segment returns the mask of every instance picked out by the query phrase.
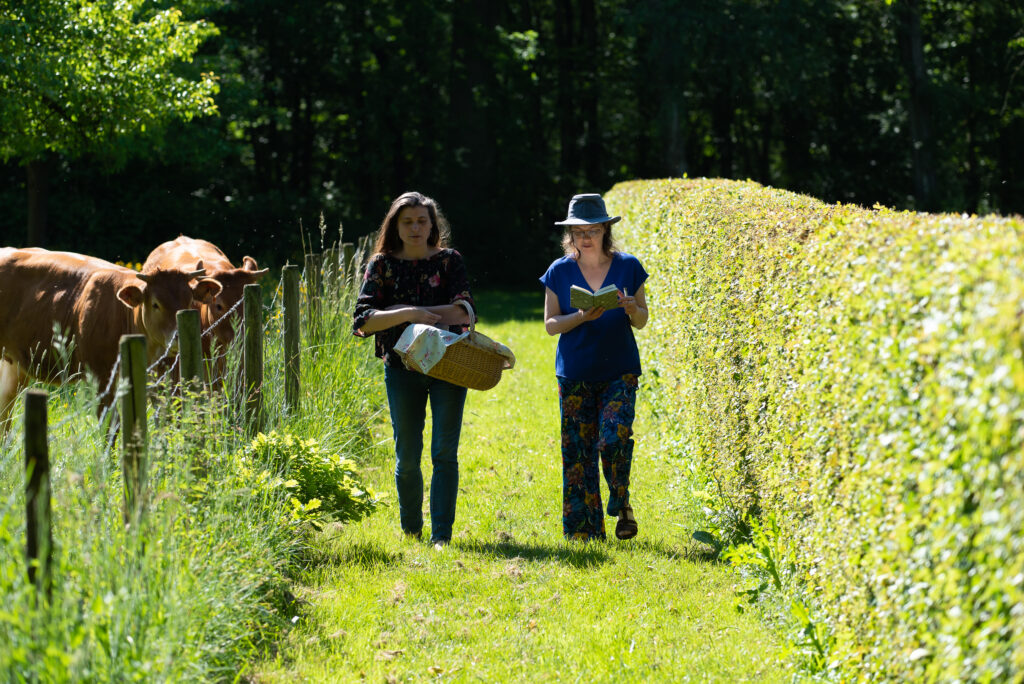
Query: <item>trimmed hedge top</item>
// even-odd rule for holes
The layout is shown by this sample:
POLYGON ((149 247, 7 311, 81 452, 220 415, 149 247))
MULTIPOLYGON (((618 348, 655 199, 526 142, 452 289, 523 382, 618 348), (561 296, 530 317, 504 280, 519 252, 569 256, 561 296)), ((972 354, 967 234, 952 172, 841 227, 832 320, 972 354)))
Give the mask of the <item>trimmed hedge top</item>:
POLYGON ((749 515, 773 515, 800 582, 835 639, 829 659, 845 681, 873 679, 1007 681, 1024 671, 1024 334, 1024 222, 1017 218, 918 214, 827 203, 749 182, 681 179, 620 183, 606 197, 610 209, 625 216, 619 232, 652 274, 646 290, 653 309, 649 331, 640 337, 645 360, 673 399, 666 409, 682 432, 681 456, 696 458, 721 489, 717 502, 739 522, 749 515))

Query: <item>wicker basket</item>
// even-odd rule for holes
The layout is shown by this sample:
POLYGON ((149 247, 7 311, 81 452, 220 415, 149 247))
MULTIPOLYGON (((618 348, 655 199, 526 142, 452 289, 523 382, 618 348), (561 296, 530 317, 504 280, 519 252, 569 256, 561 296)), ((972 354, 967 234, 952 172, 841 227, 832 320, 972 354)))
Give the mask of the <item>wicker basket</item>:
POLYGON ((458 302, 467 308, 471 322, 469 334, 461 340, 447 347, 443 357, 430 370, 425 372, 411 359, 404 359, 407 368, 456 385, 478 390, 488 390, 497 385, 501 378, 503 370, 510 368, 514 365, 514 355, 510 363, 510 359, 491 348, 495 343, 489 338, 481 333, 475 331, 475 316, 471 308, 465 301, 458 302))

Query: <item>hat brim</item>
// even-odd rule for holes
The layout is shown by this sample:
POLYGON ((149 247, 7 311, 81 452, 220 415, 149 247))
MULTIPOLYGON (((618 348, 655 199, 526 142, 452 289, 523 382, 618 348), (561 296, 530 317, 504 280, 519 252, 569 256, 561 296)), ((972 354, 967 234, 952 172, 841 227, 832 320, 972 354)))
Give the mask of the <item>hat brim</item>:
POLYGON ((592 219, 572 218, 568 218, 563 221, 555 222, 554 225, 570 226, 575 225, 591 225, 601 223, 608 223, 613 224, 621 220, 621 216, 611 217, 606 216, 592 219))

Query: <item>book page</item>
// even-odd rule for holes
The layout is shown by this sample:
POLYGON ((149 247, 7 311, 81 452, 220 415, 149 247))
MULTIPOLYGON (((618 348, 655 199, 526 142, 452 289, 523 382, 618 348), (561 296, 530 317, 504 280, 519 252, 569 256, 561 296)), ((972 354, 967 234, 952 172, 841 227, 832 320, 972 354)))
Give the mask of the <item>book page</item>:
POLYGON ((619 307, 617 288, 614 286, 609 286, 598 291, 594 297, 595 305, 600 306, 608 310, 619 307))
POLYGON ((580 309, 590 309, 594 304, 594 297, 592 293, 577 286, 573 285, 570 289, 570 305, 575 308, 580 309))
POLYGON ((607 310, 619 307, 617 292, 618 292, 616 285, 609 285, 601 288, 595 293, 575 285, 570 287, 570 305, 575 308, 585 310, 596 306, 600 306, 607 310))

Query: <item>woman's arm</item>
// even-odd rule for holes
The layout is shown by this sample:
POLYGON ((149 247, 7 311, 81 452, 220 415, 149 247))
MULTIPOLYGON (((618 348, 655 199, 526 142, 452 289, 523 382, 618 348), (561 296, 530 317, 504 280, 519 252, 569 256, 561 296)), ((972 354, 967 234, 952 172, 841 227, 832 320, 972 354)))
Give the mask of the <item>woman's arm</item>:
POLYGON ((638 329, 643 328, 648 321, 649 315, 646 302, 644 286, 642 284, 632 296, 625 296, 620 292, 619 297, 619 301, 626 313, 632 326, 638 329))
POLYGON ((559 305, 557 295, 549 288, 545 288, 545 305, 544 309, 545 329, 550 336, 571 331, 583 323, 598 318, 605 310, 601 307, 596 307, 586 310, 578 310, 569 314, 562 314, 559 305))
POLYGON ((422 323, 430 325, 437 325, 441 320, 441 315, 430 310, 426 307, 420 307, 401 305, 395 305, 384 310, 371 310, 365 322, 359 329, 362 334, 367 335, 405 323, 422 323))
MULTIPOLYGON (((439 315, 440 319, 432 324, 440 327, 462 325, 468 325, 470 322, 468 312, 464 306, 457 304, 425 306, 418 306, 403 304, 397 304, 389 307, 384 311, 390 311, 409 308, 415 308, 439 315)), ((423 321, 411 321, 414 322, 425 322, 423 321)))
POLYGON ((440 326, 469 325, 471 323, 467 309, 459 304, 450 304, 446 305, 441 305, 421 307, 427 311, 437 314, 441 317, 437 324, 440 326))
POLYGON ((450 256, 444 260, 447 273, 446 281, 448 288, 448 299, 451 304, 428 307, 426 308, 442 316, 441 323, 446 326, 455 325, 455 326, 470 325, 473 321, 469 313, 469 308, 475 311, 476 307, 471 291, 466 266, 459 251, 452 250, 450 256), (464 302, 466 306, 459 303, 464 302))

